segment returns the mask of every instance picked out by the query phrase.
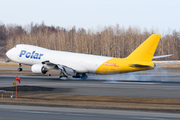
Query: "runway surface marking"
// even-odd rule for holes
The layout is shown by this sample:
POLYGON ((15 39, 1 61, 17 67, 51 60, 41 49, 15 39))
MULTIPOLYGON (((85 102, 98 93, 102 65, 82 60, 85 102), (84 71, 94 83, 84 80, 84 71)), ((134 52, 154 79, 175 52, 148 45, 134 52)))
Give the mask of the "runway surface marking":
POLYGON ((73 115, 78 116, 95 116, 93 115, 84 114, 70 113, 66 113, 65 111, 65 113, 51 112, 35 111, 16 111, 14 112, 25 113, 39 114, 51 114, 64 115, 68 115, 75 116, 73 115))

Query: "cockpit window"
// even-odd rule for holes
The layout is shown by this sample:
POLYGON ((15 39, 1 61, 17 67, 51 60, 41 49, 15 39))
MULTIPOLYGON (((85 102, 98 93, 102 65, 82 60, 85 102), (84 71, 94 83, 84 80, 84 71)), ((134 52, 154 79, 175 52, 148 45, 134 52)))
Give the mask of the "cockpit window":
POLYGON ((13 47, 16 48, 16 47, 17 46, 13 47))

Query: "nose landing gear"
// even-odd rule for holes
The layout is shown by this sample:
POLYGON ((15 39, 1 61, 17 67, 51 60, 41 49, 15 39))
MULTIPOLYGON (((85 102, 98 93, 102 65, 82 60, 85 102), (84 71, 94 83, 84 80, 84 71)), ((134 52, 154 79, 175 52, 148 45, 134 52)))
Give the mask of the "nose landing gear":
POLYGON ((20 67, 22 66, 20 62, 19 65, 18 71, 20 72, 24 70, 20 67))

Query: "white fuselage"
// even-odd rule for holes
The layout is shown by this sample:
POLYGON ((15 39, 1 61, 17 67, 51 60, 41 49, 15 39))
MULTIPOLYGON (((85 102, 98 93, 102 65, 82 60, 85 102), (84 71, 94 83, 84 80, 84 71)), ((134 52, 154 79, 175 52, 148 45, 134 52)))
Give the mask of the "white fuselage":
POLYGON ((24 64, 28 65, 41 64, 43 63, 41 62, 48 61, 54 64, 65 65, 68 67, 76 69, 76 71, 82 73, 86 72, 90 72, 95 73, 95 72, 100 65, 110 59, 112 59, 112 57, 108 57, 93 55, 76 53, 59 51, 46 49, 41 47, 30 45, 21 44, 17 45, 13 48, 9 50, 6 54, 9 58, 15 62, 24 64))

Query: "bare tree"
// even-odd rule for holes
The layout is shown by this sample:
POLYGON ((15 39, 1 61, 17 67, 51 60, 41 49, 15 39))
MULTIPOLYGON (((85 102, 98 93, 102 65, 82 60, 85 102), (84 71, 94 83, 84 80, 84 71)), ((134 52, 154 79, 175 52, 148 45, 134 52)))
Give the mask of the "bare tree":
MULTIPOLYGON (((106 56, 117 57, 122 57, 120 58, 126 57, 133 51, 153 33, 157 33, 153 29, 149 31, 145 28, 142 32, 140 28, 130 26, 126 29, 125 27, 121 27, 117 24, 114 26, 110 26, 102 28, 102 27, 97 30, 98 31, 89 29, 87 30, 80 28, 76 30, 75 26, 71 29, 67 29, 56 26, 58 27, 50 26, 46 26, 43 21, 41 24, 36 24, 32 23, 25 29, 18 25, 12 25, 10 24, 6 26, 4 24, 0 24, 0 46, 6 46, 8 50, 13 47, 17 44, 27 44, 36 45, 50 49, 73 52, 90 54, 106 56)), ((180 32, 174 31, 169 33, 162 36, 156 51, 155 55, 175 54, 173 57, 167 58, 173 60, 173 59, 180 60, 180 32)), ((160 60, 168 60, 166 58, 160 60)), ((5 55, 5 50, 3 54, 5 55)))

